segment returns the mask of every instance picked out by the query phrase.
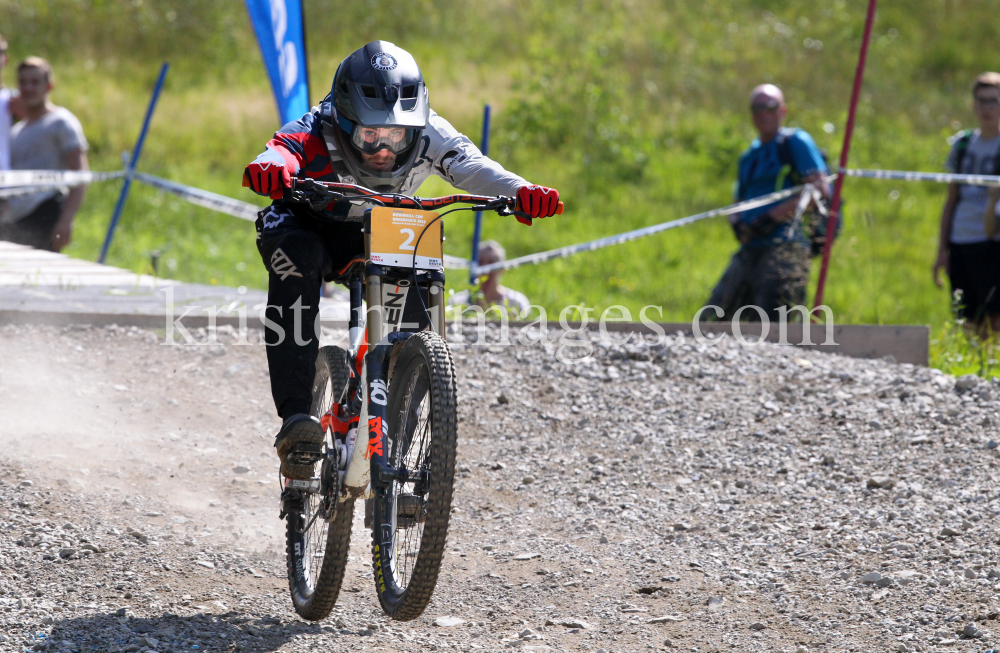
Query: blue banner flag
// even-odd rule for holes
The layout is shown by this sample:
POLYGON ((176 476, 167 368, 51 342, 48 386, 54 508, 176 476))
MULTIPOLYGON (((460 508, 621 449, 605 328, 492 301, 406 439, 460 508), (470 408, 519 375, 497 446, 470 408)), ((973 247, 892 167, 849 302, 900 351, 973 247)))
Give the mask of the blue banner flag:
POLYGON ((263 59, 270 78, 282 125, 297 119, 310 110, 304 24, 304 19, 301 0, 245 0, 261 50, 263 59))

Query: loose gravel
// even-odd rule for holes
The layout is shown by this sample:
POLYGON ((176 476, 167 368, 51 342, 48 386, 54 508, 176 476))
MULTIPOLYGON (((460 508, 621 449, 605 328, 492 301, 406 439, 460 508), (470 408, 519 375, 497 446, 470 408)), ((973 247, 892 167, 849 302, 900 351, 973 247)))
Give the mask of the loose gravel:
POLYGON ((708 346, 676 334, 655 345, 603 343, 588 334, 585 347, 500 345, 494 328, 482 345, 451 335, 459 381, 460 416, 458 470, 448 550, 435 596, 423 617, 405 624, 386 619, 379 610, 371 576, 370 539, 358 511, 344 591, 331 617, 317 624, 298 620, 287 597, 273 439, 277 421, 271 409, 263 347, 232 345, 162 346, 162 330, 4 326, 0 336, 0 651, 492 651, 510 648, 526 651, 983 651, 993 646, 1000 610, 998 451, 998 387, 972 376, 955 379, 936 370, 828 355, 768 344, 748 348, 728 338, 708 346), (560 354, 592 352, 584 361, 560 362, 560 354))

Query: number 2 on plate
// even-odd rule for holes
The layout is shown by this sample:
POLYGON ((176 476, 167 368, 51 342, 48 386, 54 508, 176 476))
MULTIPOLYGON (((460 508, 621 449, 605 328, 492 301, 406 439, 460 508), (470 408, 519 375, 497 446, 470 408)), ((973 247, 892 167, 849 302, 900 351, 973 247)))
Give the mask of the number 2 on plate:
POLYGON ((401 234, 407 235, 407 238, 399 247, 400 250, 408 250, 412 251, 415 250, 415 246, 410 244, 414 241, 415 235, 413 229, 404 228, 400 230, 401 234))

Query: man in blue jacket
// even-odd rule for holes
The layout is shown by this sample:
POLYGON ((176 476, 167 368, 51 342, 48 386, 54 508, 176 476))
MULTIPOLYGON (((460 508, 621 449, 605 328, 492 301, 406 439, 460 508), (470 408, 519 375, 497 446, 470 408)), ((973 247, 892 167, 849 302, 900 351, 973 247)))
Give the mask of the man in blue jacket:
MULTIPOLYGON (((719 319, 730 319, 741 306, 758 306, 766 312, 770 320, 779 320, 779 307, 789 307, 805 303, 810 261, 810 245, 800 221, 794 221, 798 196, 730 216, 730 222, 741 245, 711 295, 708 304, 720 307, 724 313, 719 319)), ((809 134, 802 130, 781 127, 788 110, 781 89, 771 84, 764 84, 755 88, 751 94, 751 114, 759 136, 739 158, 736 201, 745 201, 804 183, 820 182, 821 193, 829 197, 828 185, 822 182, 828 171, 824 157, 809 134)), ((742 320, 760 320, 758 311, 747 309, 741 315, 742 320)), ((706 311, 706 318, 711 319, 711 311, 706 311)))

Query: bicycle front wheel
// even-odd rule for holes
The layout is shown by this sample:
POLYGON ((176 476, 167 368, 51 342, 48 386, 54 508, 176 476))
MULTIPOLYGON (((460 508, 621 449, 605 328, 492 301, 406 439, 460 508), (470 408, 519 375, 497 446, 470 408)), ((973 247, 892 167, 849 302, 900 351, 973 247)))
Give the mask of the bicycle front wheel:
MULTIPOLYGON (((336 513, 328 523, 324 520, 321 508, 322 498, 319 494, 304 494, 301 499, 301 509, 290 511, 286 517, 286 557, 290 591, 294 608, 302 618, 317 621, 326 617, 336 603, 343 581, 349 550, 354 507, 354 500, 336 504, 336 513)), ((320 348, 313 387, 312 415, 320 419, 341 399, 350 377, 348 354, 334 345, 320 348)), ((327 430, 325 443, 328 450, 335 444, 331 432, 327 430)), ((329 459, 322 464, 330 464, 329 459)))
POLYGON ((400 621, 412 620, 421 614, 429 602, 437 581, 444 551, 452 499, 456 449, 456 386, 453 361, 446 342, 433 332, 420 332, 408 338, 401 347, 389 385, 387 458, 390 464, 420 474, 420 479, 414 482, 392 482, 386 490, 376 493, 373 508, 373 566, 379 601, 386 614, 400 621))

